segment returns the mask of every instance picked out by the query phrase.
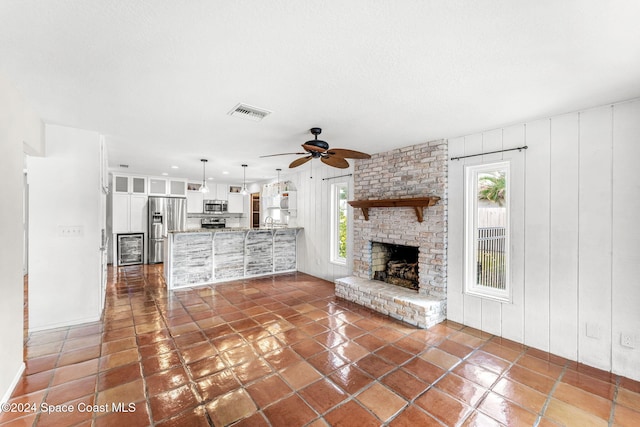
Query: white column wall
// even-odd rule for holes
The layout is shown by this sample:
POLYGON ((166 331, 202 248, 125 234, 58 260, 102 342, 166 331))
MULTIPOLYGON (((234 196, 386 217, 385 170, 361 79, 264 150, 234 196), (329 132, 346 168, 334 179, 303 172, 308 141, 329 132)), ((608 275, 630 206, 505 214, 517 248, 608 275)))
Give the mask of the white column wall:
POLYGON ((2 241, 0 248, 0 291, 3 295, 0 299, 0 341, 1 348, 0 355, 0 402, 7 401, 23 369, 23 249, 23 187, 24 151, 37 155, 43 154, 44 148, 42 137, 42 124, 39 118, 29 109, 21 96, 7 81, 0 77, 0 183, 0 234, 2 241))
POLYGON ((33 331, 99 320, 101 312, 100 259, 101 228, 104 227, 105 204, 100 185, 100 140, 99 133, 60 126, 47 125, 45 131, 48 156, 41 158, 29 158, 28 167, 30 198, 29 222, 30 226, 29 265, 29 329, 33 331), (61 236, 60 226, 80 226, 83 233, 79 236, 61 236))
POLYGON ((480 157, 450 162, 449 177, 448 318, 588 365, 640 380, 640 287, 637 282, 640 275, 640 225, 636 219, 640 206, 640 167, 636 164, 640 154, 640 99, 449 140, 450 157, 528 145, 528 151, 503 153, 498 159, 480 157), (512 159, 511 247, 513 303, 496 303, 463 294, 463 165, 502 159, 512 159), (634 349, 621 345, 622 334, 632 336, 634 349))

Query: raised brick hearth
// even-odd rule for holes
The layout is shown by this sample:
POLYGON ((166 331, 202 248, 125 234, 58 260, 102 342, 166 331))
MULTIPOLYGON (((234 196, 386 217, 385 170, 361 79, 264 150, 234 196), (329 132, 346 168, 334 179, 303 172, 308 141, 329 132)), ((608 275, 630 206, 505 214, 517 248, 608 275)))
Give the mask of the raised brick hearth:
POLYGON ((440 140, 376 154, 370 159, 357 161, 354 170, 354 200, 362 200, 437 196, 441 198, 436 204, 423 210, 424 221, 418 223, 414 209, 409 207, 375 208, 369 209, 367 222, 360 210, 354 209, 353 276, 336 280, 336 296, 358 303, 393 317, 421 327, 429 327, 445 319, 446 315, 446 225, 447 203, 447 141, 440 140), (373 280, 372 258, 371 249, 373 241, 397 245, 419 247, 418 266, 419 276, 418 291, 412 290, 373 280))

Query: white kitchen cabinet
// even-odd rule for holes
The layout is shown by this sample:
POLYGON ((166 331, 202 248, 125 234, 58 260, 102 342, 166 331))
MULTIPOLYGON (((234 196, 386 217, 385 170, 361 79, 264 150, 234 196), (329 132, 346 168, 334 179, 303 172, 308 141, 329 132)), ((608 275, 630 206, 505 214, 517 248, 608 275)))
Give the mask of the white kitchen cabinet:
POLYGON ((117 233, 146 232, 147 220, 147 196, 138 194, 128 194, 114 193, 112 201, 112 228, 113 233, 117 233))
POLYGON ((203 206, 204 194, 199 191, 187 191, 187 213, 196 213, 203 214, 203 206))
POLYGON ((168 184, 169 196, 176 196, 185 197, 187 193, 187 180, 171 179, 168 184))
POLYGON ((147 191, 147 178, 142 176, 122 175, 113 175, 113 190, 114 194, 139 194, 146 195, 147 191))
POLYGON ((244 213, 244 196, 239 193, 228 193, 228 213, 244 213))
POLYGON ((223 200, 228 201, 229 199, 229 185, 220 183, 221 184, 216 184, 216 196, 215 200, 223 200))
POLYGON ((164 178, 160 178, 150 177, 149 182, 148 194, 151 196, 166 196, 168 193, 167 189, 168 187, 168 180, 164 178))

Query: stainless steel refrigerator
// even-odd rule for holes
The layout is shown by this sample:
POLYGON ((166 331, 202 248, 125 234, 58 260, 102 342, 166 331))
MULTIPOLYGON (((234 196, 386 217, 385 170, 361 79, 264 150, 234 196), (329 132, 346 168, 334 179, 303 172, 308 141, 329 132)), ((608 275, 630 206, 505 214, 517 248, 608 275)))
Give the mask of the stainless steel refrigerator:
POLYGON ((186 198, 160 197, 148 197, 149 233, 149 247, 148 264, 163 263, 163 247, 169 231, 182 231, 186 230, 186 198))

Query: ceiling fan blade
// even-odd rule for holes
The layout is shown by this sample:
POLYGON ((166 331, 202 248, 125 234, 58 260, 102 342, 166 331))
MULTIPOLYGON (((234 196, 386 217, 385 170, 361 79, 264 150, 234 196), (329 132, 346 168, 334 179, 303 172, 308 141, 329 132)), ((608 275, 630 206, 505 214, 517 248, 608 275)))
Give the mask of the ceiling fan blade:
POLYGON ((322 157, 321 160, 324 163, 330 166, 343 169, 349 167, 349 163, 344 159, 340 157, 334 157, 328 156, 326 157, 322 157))
POLYGON ((304 152, 300 153, 299 152, 297 153, 284 153, 268 155, 258 156, 261 158, 277 156, 288 155, 304 155, 308 153, 304 152))
POLYGON ((309 152, 317 152, 322 153, 326 151, 326 148, 321 147, 304 143, 306 144, 302 144, 302 147, 309 152))
POLYGON ((311 159, 312 159, 312 156, 308 156, 306 157, 300 158, 292 162, 289 166, 289 168, 294 168, 299 166, 305 163, 311 159))
POLYGON ((327 150, 327 154, 343 158, 362 159, 368 159, 372 157, 369 154, 353 150, 336 148, 338 149, 333 149, 327 150))

